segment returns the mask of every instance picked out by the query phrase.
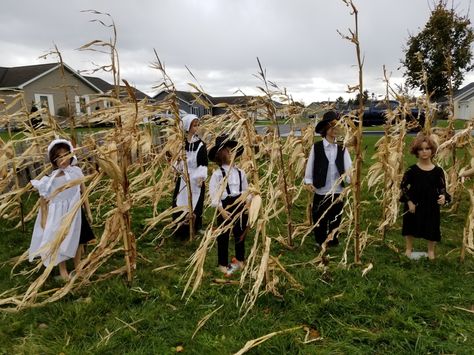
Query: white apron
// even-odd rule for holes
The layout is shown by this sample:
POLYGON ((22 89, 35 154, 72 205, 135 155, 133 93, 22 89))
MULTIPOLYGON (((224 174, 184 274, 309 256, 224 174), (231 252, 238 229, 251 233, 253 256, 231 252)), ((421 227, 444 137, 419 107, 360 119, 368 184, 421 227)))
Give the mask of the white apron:
MULTIPOLYGON (((192 197, 192 205, 194 210, 198 201, 201 191, 201 186, 198 184, 200 180, 204 182, 207 177, 207 166, 198 166, 197 161, 197 156, 200 149, 201 149, 204 143, 200 142, 197 149, 193 151, 186 151, 187 163, 188 171, 190 178, 192 197)), ((176 206, 188 206, 188 190, 183 176, 182 174, 179 180, 179 184, 178 193, 176 199, 176 206)), ((182 161, 177 168, 184 175, 184 169, 182 161)))

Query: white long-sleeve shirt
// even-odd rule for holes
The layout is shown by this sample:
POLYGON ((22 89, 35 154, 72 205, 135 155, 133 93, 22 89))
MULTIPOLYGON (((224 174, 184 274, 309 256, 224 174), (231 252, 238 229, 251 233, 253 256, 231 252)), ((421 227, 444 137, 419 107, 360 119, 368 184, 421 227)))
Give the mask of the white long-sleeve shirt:
MULTIPOLYGON (((329 193, 341 193, 343 189, 340 184, 333 188, 334 185, 340 176, 335 162, 337 155, 337 143, 331 143, 324 138, 323 139, 323 143, 324 151, 329 163, 326 178, 326 184, 322 187, 316 189, 316 193, 320 195, 325 195, 329 193)), ((314 158, 314 145, 313 145, 308 159, 305 172, 304 183, 307 184, 313 184, 314 158)), ((343 155, 344 165, 344 170, 346 173, 352 168, 352 161, 347 149, 344 149, 343 155)), ((350 184, 350 177, 346 175, 346 182, 350 184)))
POLYGON ((228 165, 221 165, 224 170, 227 178, 227 182, 230 192, 230 196, 225 186, 222 186, 224 179, 222 172, 220 168, 215 170, 212 175, 210 180, 209 187, 209 192, 211 199, 211 206, 215 207, 222 206, 222 200, 229 196, 235 197, 242 193, 248 189, 248 183, 245 172, 235 166, 231 167, 228 165), (242 181, 242 190, 240 190, 240 186, 239 171, 241 176, 242 181))

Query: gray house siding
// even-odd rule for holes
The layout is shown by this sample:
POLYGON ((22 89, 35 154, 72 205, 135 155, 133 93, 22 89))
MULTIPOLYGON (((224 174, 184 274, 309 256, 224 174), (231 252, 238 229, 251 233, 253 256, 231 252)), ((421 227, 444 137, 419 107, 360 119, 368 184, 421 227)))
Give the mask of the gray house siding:
MULTIPOLYGON (((180 110, 197 115, 199 118, 206 114, 212 114, 212 108, 207 109, 203 104, 197 103, 193 101, 188 101, 192 95, 190 93, 186 93, 186 98, 179 92, 177 92, 178 101, 180 110)), ((163 91, 152 98, 157 102, 163 101, 168 97, 169 93, 163 91)))

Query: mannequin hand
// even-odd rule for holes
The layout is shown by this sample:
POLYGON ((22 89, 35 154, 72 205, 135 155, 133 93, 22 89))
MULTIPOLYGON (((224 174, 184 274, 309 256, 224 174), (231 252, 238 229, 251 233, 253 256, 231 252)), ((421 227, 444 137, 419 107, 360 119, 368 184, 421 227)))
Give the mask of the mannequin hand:
POLYGON ((439 197, 437 201, 438 204, 440 205, 444 205, 446 202, 445 196, 443 195, 439 195, 439 197))
POLYGON ((219 211, 221 215, 225 220, 230 219, 231 216, 229 212, 223 208, 220 208, 219 211))
POLYGON ((408 206, 410 214, 411 213, 415 213, 416 207, 416 206, 412 201, 408 201, 408 206))

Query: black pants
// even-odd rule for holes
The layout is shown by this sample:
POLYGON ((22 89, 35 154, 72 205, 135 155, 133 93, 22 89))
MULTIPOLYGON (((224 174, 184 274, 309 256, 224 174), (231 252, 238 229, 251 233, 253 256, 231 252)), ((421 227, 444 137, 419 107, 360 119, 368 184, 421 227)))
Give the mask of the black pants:
MULTIPOLYGON (((325 213, 324 217, 320 221, 318 226, 314 228, 314 234, 316 242, 320 245, 323 244, 329 234, 340 225, 343 205, 342 201, 332 204, 338 198, 340 194, 334 194, 322 195, 314 194, 312 210, 312 220, 315 225, 324 213, 325 213)), ((334 236, 333 243, 337 243, 337 231, 334 236)))
POLYGON ((236 215, 241 214, 232 227, 217 237, 218 257, 218 265, 227 266, 229 261, 228 254, 230 231, 231 229, 234 238, 235 246, 235 253, 236 259, 242 262, 245 261, 245 233, 247 226, 248 216, 247 212, 242 212, 245 207, 242 203, 239 207, 235 202, 240 196, 228 197, 222 201, 223 206, 231 215, 230 219, 226 220, 220 215, 218 215, 217 220, 219 227, 223 227, 228 226, 228 223, 233 220, 236 215))
MULTIPOLYGON (((193 212, 195 214, 194 227, 194 231, 195 233, 202 228, 202 224, 203 218, 202 218, 204 206, 205 192, 205 186, 203 185, 200 192, 199 198, 193 212)), ((189 223, 183 223, 187 217, 187 213, 182 218, 182 212, 172 214, 173 218, 176 222, 181 224, 176 231, 175 234, 180 239, 184 240, 189 238, 189 223)), ((173 200, 173 208, 176 204, 173 200)))

